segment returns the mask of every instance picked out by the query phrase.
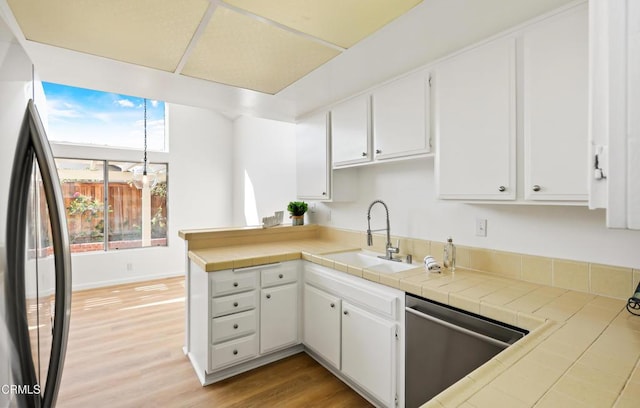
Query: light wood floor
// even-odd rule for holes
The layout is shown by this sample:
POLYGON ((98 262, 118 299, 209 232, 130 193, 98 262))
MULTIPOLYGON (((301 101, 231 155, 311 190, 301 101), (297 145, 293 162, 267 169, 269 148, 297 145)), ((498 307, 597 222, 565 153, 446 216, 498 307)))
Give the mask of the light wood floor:
POLYGON ((168 279, 75 292, 73 296, 69 343, 57 407, 65 408, 136 407, 304 407, 311 406, 334 407, 366 407, 371 405, 303 352, 280 361, 206 387, 200 385, 187 358, 182 351, 184 335, 184 278, 168 279))

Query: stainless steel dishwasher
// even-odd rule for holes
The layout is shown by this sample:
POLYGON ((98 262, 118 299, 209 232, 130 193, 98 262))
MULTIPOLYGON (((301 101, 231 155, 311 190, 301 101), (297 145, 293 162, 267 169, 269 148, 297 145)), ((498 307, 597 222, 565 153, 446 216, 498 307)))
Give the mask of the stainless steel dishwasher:
POLYGON ((527 334, 525 330, 499 323, 470 313, 415 296, 406 294, 405 392, 406 407, 411 408, 420 406, 517 341, 527 334))

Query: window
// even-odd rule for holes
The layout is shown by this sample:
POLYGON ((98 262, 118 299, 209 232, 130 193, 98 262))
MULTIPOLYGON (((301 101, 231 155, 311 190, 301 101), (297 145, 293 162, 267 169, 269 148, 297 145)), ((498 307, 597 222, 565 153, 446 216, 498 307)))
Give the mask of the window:
MULTIPOLYGON (((56 163, 62 186, 72 253, 167 245, 167 163, 148 163, 148 168, 157 173, 157 183, 151 188, 136 188, 133 182, 133 171, 140 163, 121 161, 81 159, 77 158, 56 158, 56 163)), ((167 148, 165 129, 165 102, 151 100, 146 103, 146 130, 143 98, 104 92, 44 82, 43 86, 46 99, 47 134, 50 141, 61 143, 141 150, 145 144, 144 136, 146 131, 147 150, 166 152, 167 148)))
POLYGON ((56 164, 61 182, 68 225, 71 248, 73 253, 167 245, 167 164, 159 163, 149 163, 148 167, 158 174, 157 183, 153 188, 137 189, 133 183, 132 170, 138 163, 114 161, 56 158, 56 164))
MULTIPOLYGON (((84 145, 92 145, 131 149, 141 149, 144 143, 143 110, 143 98, 104 92, 44 82, 43 83, 46 100, 47 134, 50 141, 84 145)), ((165 132, 165 105, 163 101, 149 100, 147 106, 147 129, 148 151, 167 151, 165 132)))

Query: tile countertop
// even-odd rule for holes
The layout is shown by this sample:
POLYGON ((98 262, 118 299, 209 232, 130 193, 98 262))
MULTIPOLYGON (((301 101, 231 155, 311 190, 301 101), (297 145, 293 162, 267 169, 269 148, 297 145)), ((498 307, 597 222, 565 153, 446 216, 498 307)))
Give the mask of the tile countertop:
POLYGON ((188 257, 207 272, 291 260, 300 258, 507 323, 527 329, 530 334, 428 402, 422 407, 510 407, 638 407, 640 403, 640 318, 626 312, 625 301, 586 293, 540 285, 463 269, 439 274, 427 273, 420 264, 414 269, 392 274, 378 273, 325 259, 322 254, 353 249, 340 242, 311 239, 293 241, 261 243, 192 250, 188 257))

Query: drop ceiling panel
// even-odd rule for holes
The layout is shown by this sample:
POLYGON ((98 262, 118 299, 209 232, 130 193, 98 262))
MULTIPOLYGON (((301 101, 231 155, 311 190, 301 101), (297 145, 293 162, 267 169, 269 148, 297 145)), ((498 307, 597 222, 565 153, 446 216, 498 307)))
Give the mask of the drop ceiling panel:
POLYGON ((339 54, 337 50, 328 47, 307 38, 225 8, 218 7, 204 32, 190 55, 182 72, 185 75, 267 93, 274 94, 339 54))
POLYGON ((175 70, 181 58, 209 5, 208 0, 52 0, 7 0, 26 38, 33 41, 171 72, 175 70))
POLYGON ((242 9, 339 46, 348 48, 388 23, 406 12, 423 0, 275 0, 271 1, 257 0, 224 0, 228 4, 242 9))

